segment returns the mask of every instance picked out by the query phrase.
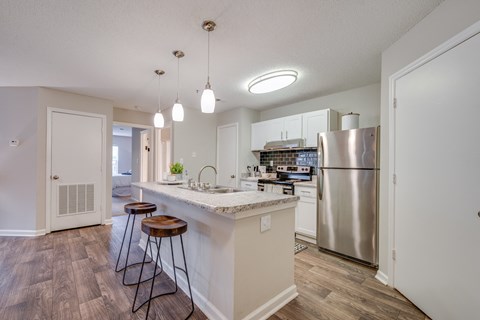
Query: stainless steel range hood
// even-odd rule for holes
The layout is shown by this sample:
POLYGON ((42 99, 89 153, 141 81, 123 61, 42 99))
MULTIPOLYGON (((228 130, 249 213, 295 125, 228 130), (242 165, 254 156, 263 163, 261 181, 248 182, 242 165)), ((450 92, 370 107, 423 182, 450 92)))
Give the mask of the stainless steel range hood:
POLYGON ((292 139, 290 140, 284 140, 267 142, 264 147, 264 150, 285 150, 297 148, 304 148, 305 144, 305 140, 303 139, 292 139))

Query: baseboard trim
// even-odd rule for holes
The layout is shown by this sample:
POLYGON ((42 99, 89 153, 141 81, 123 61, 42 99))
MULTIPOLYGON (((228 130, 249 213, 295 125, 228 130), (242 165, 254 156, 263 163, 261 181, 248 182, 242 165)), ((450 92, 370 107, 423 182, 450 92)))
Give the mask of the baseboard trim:
POLYGON ((109 219, 105 219, 104 224, 105 225, 112 225, 113 223, 113 219, 111 218, 109 219))
POLYGON ((375 280, 376 279, 382 283, 382 284, 387 285, 388 285, 388 276, 379 270, 378 270, 375 276, 375 280))
POLYGON ((263 320, 267 319, 274 314, 288 303, 294 299, 298 296, 297 288, 296 285, 292 285, 292 286, 286 289, 258 308, 246 316, 243 320, 263 320))
POLYGON ((295 235, 296 238, 307 242, 312 244, 317 245, 316 240, 315 238, 310 238, 312 237, 307 236, 297 233, 295 235))
POLYGON ((28 237, 41 236, 46 234, 46 230, 44 229, 41 229, 37 230, 0 230, 0 236, 4 236, 21 237, 28 237))

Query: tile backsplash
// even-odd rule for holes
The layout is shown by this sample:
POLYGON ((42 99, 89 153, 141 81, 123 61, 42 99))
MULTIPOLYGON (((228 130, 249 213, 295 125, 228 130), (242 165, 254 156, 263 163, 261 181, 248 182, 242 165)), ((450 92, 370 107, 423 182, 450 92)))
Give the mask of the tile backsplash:
POLYGON ((313 167, 313 174, 315 174, 318 159, 317 158, 317 153, 316 149, 299 149, 297 150, 286 150, 278 151, 260 152, 260 165, 266 166, 268 172, 275 172, 276 166, 281 165, 291 165, 308 166, 313 167), (270 166, 270 161, 273 161, 273 166, 270 166))

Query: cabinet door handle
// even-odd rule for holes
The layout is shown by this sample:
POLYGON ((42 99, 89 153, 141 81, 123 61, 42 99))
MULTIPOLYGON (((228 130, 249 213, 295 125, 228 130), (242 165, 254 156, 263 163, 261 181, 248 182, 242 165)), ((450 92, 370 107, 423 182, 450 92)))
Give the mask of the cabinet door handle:
POLYGON ((281 131, 281 140, 283 140, 283 131, 281 131))
POLYGON ((286 131, 286 140, 288 140, 288 131, 286 131))

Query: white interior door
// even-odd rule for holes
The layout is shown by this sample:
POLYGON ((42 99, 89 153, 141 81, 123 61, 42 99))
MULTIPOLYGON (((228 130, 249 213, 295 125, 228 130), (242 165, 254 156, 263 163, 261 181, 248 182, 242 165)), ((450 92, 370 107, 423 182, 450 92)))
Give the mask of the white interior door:
POLYGON ((237 187, 237 177, 238 167, 237 163, 238 145, 238 123, 226 125, 217 127, 217 184, 224 186, 237 187))
POLYGON ((480 302, 480 149, 479 145, 480 137, 479 123, 480 113, 480 34, 473 37, 399 79, 396 84, 397 108, 395 112, 395 170, 396 176, 394 214, 396 260, 394 266, 394 286, 433 319, 478 319, 480 302))
POLYGON ((50 231, 80 227, 90 225, 101 224, 104 216, 102 209, 105 176, 104 169, 105 142, 104 129, 105 119, 102 115, 98 116, 57 111, 51 111, 49 121, 50 159, 49 164, 50 184, 50 200, 49 204, 50 212, 50 231))

